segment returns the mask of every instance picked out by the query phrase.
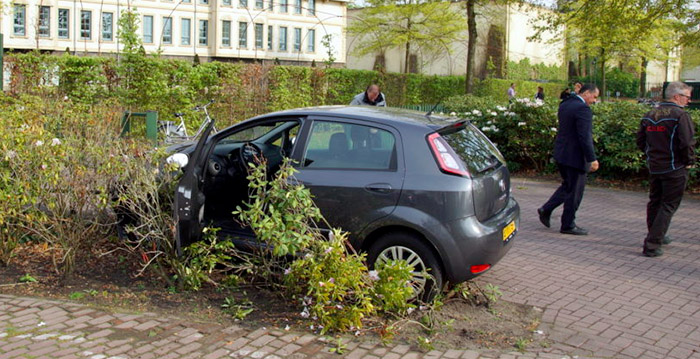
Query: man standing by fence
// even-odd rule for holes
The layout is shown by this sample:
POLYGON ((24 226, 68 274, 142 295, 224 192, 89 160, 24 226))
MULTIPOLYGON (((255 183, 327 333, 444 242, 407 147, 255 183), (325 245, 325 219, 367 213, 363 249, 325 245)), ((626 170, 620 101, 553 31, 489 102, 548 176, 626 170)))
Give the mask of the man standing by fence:
POLYGON ((665 95, 666 101, 661 103, 658 107, 648 112, 641 121, 637 136, 637 147, 646 154, 648 168, 650 175, 649 184, 650 188, 647 209, 647 221, 648 233, 644 241, 643 255, 650 257, 656 257, 664 254, 660 245, 671 243, 666 234, 673 215, 681 203, 688 176, 688 170, 695 162, 694 145, 694 125, 688 113, 682 109, 690 103, 691 87, 681 82, 672 82, 667 86, 665 95))

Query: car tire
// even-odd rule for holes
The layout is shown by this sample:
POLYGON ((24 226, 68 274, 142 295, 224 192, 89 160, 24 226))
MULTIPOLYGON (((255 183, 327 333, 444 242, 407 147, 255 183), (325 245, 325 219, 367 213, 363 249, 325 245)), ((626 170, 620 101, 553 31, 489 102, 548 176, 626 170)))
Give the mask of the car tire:
POLYGON ((372 269, 378 262, 398 259, 402 259, 406 260, 408 264, 414 266, 414 271, 413 286, 416 293, 412 299, 418 299, 425 302, 432 301, 438 293, 440 293, 444 284, 444 278, 442 269, 440 264, 432 250, 415 235, 408 233, 396 232, 384 235, 372 244, 368 252, 368 264, 372 269))

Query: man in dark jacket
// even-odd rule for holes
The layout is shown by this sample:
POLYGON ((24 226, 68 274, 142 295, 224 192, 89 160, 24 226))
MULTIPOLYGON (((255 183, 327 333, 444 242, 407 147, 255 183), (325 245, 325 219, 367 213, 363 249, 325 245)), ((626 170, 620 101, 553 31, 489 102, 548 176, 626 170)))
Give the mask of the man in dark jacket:
POLYGON ((681 82, 671 82, 666 89, 666 101, 661 103, 658 107, 645 114, 641 121, 637 136, 637 147, 646 154, 650 178, 649 183, 650 187, 649 200, 647 207, 647 221, 648 233, 644 241, 643 255, 650 257, 660 256, 663 252, 660 244, 667 244, 671 241, 666 235, 669 226, 673 215, 681 203, 688 176, 688 170, 695 162, 694 145, 694 125, 688 113, 682 109, 690 102, 691 87, 681 82))
POLYGON ((570 98, 561 102, 558 112, 559 126, 555 141, 553 157, 556 161, 562 179, 562 183, 545 204, 538 209, 539 219, 546 227, 550 227, 550 219, 552 211, 560 205, 565 204, 561 220, 560 232, 565 234, 580 235, 585 235, 589 232, 575 224, 575 215, 583 196, 587 172, 593 172, 597 170, 599 165, 595 155, 592 137, 592 112, 589 106, 595 102, 600 92, 594 84, 587 84, 582 86, 579 93, 572 93, 570 98))

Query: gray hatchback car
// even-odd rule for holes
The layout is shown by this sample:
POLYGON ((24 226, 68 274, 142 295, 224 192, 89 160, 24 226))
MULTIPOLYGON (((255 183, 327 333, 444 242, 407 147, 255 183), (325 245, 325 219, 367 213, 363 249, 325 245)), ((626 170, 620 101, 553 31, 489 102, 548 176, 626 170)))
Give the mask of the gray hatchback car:
POLYGON ((460 283, 487 271, 503 257, 511 247, 519 225, 519 206, 512 196, 509 172, 502 156, 493 143, 470 122, 453 117, 429 115, 413 111, 389 108, 337 106, 298 109, 265 114, 237 124, 212 135, 207 130, 196 144, 182 145, 170 159, 179 161, 186 171, 177 187, 175 204, 178 224, 178 248, 198 240, 203 226, 209 223, 221 228, 219 235, 250 243, 255 241, 253 233, 236 222, 231 214, 236 206, 247 200, 247 164, 256 156, 264 156, 273 172, 287 156, 296 161, 296 181, 310 189, 317 205, 330 224, 349 232, 352 246, 367 253, 368 264, 372 266, 379 261, 403 259, 414 267, 414 288, 424 298, 430 298, 447 283, 460 283))

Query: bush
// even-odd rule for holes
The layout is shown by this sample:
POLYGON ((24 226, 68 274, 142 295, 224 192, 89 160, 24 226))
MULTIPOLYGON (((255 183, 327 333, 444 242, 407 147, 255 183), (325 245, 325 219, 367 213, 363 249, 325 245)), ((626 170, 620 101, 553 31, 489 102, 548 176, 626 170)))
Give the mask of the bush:
POLYGON ((501 79, 489 78, 479 82, 476 87, 474 95, 482 97, 490 97, 498 99, 508 100, 507 91, 511 83, 516 83, 516 92, 518 97, 534 99, 535 94, 538 86, 544 87, 545 99, 559 100, 560 93, 568 86, 564 83, 553 82, 543 83, 531 81, 501 79))

